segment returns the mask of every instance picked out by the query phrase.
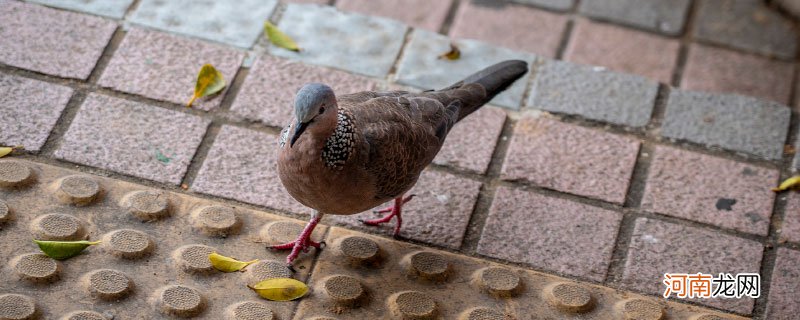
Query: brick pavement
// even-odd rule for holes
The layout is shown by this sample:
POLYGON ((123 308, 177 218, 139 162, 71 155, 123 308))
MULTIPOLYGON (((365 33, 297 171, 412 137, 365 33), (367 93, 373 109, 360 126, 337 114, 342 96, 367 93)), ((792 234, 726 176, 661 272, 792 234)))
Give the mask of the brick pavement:
MULTIPOLYGON (((784 153, 784 145, 798 142, 796 113, 785 105, 798 100, 795 22, 754 1, 696 0, 665 7, 662 2, 539 0, 516 0, 514 5, 468 0, 441 1, 431 9, 410 0, 395 0, 367 6, 361 1, 245 1, 235 7, 216 2, 193 7, 176 16, 175 6, 187 7, 184 2, 35 0, 39 4, 0 0, 0 23, 0 94, 0 145, 27 145, 23 157, 181 192, 225 198, 231 203, 266 208, 293 215, 309 212, 284 192, 274 170, 274 139, 290 116, 293 91, 305 81, 329 82, 340 92, 406 86, 422 89, 438 88, 497 60, 519 57, 533 63, 531 73, 494 102, 456 127, 439 157, 413 190, 420 196, 408 205, 404 238, 457 253, 487 257, 524 267, 651 295, 660 295, 662 272, 762 272, 762 282, 771 284, 759 299, 700 300, 695 303, 761 319, 790 319, 800 307, 794 299, 800 244, 799 196, 795 193, 776 196, 768 189, 800 168, 800 155, 784 153), (213 63, 231 84, 222 95, 198 103, 195 111, 181 107, 191 95, 195 73, 203 63, 213 63), (296 53, 265 44, 260 26, 270 18, 305 49, 296 53), (461 60, 438 59, 452 41, 462 49, 461 60)), ((387 228, 363 228, 351 216, 326 221, 387 236, 387 228)))

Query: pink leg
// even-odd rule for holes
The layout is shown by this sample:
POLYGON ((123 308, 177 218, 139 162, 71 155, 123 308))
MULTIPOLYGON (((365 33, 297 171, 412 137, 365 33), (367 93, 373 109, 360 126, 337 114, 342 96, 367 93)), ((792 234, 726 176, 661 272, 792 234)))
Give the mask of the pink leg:
POLYGON ((323 243, 315 242, 310 239, 310 237, 314 229, 321 219, 322 214, 318 212, 314 212, 309 222, 302 231, 296 240, 283 244, 270 246, 269 248, 276 250, 284 250, 291 249, 290 253, 285 260, 290 267, 294 260, 299 256, 300 252, 308 252, 310 247, 321 248, 323 243))
POLYGON ((415 196, 413 194, 405 198, 401 197, 395 198, 393 206, 383 209, 375 211, 377 213, 383 213, 390 212, 389 214, 379 219, 365 220, 361 222, 367 225, 377 226, 377 225, 389 222, 393 217, 397 217, 397 222, 394 231, 394 235, 395 237, 399 236, 400 229, 402 224, 402 217, 401 213, 403 204, 411 200, 415 196))

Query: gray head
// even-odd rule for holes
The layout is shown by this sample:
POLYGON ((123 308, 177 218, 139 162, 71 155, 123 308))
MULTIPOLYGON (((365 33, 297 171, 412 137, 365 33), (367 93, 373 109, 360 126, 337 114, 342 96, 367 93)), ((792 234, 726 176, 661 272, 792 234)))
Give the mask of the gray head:
POLYGON ((295 115, 297 122, 294 126, 295 130, 290 144, 290 148, 294 143, 310 124, 314 122, 317 117, 324 117, 332 115, 335 117, 336 101, 335 95, 333 91, 329 86, 319 83, 310 83, 305 85, 297 92, 294 105, 295 109, 295 115))

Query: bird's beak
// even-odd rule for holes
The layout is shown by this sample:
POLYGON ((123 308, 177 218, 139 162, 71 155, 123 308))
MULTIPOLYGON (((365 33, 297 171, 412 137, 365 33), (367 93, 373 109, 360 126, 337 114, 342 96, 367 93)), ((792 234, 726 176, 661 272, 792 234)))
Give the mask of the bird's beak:
POLYGON ((292 137, 290 143, 290 149, 294 145, 296 141, 300 136, 306 129, 307 127, 311 122, 311 121, 303 123, 302 123, 298 121, 295 125, 295 129, 292 137))

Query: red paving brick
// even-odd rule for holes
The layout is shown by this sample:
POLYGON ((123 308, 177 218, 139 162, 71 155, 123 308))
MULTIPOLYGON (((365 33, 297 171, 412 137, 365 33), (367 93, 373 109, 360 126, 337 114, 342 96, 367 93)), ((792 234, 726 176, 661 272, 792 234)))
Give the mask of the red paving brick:
POLYGON ((457 124, 448 135, 442 148, 434 160, 436 164, 451 166, 481 174, 485 173, 488 168, 507 114, 499 108, 489 106, 485 106, 480 109, 457 124))
MULTIPOLYGON (((481 186, 480 182, 441 172, 426 170, 421 176, 418 182, 407 194, 417 195, 404 206, 402 214, 403 220, 402 228, 400 233, 401 237, 449 248, 456 249, 460 247, 481 186)), ((336 216, 335 220, 342 224, 388 235, 392 234, 396 219, 380 227, 365 226, 357 219, 370 219, 382 216, 368 212, 350 216, 336 216)), ((384 208, 391 204, 388 203, 376 209, 384 208)))
POLYGON ((312 211, 305 207, 290 196, 283 186, 279 178, 277 170, 277 152, 278 136, 227 125, 222 127, 197 176, 191 187, 192 190, 199 192, 291 212, 298 213, 309 213, 312 211))
POLYGON ((0 0, 0 63, 34 71, 67 78, 87 79, 95 66, 116 28, 116 23, 102 18, 43 7, 14 1, 0 0))
MULTIPOLYGON (((232 81, 244 57, 243 53, 230 48, 184 37, 132 27, 128 32, 104 72, 99 82, 102 86, 125 92, 179 104, 186 104, 192 96, 198 72, 205 63, 212 64, 223 76, 228 83, 232 81)), ((219 105, 225 92, 211 97, 197 100, 193 105, 194 109, 209 110, 219 105)))
POLYGON ((23 145, 26 151, 38 151, 44 144, 73 93, 71 88, 39 81, 4 74, 0 74, 0 125, 0 146, 12 146, 23 145))
POLYGON ((525 180, 542 187, 620 204, 624 202, 640 144, 638 140, 605 132, 601 130, 584 128, 542 116, 538 118, 527 117, 517 122, 502 171, 502 179, 507 180, 525 180))
POLYGON ((516 50, 524 51, 548 57, 555 57, 567 20, 566 16, 535 9, 526 6, 484 1, 476 1, 462 1, 450 30, 450 36, 457 38, 466 38, 475 39, 516 50))
POLYGON ((622 215, 616 212, 570 201, 503 187, 499 187, 495 196, 477 250, 479 254, 516 262, 526 263, 538 268, 557 273, 580 277, 600 282, 604 280, 607 271, 622 215))
POLYGON ((787 204, 784 210, 784 217, 782 225, 780 228, 779 239, 796 243, 800 243, 800 194, 791 190, 788 194, 780 195, 788 197, 787 204))
POLYGON ((342 10, 355 12, 367 15, 381 16, 401 21, 413 27, 438 32, 444 22, 450 8, 452 4, 453 0, 439 0, 435 1, 425 0, 386 0, 382 1, 366 0, 341 0, 336 2, 336 6, 342 10))
POLYGON ((789 99, 792 83, 794 67, 792 63, 766 59, 761 57, 703 45, 693 44, 689 50, 686 64, 681 83, 681 88, 720 93, 735 93, 763 98, 785 104, 789 104, 789 99))
POLYGON ((305 84, 311 82, 318 82, 325 83, 333 87, 337 95, 375 89, 377 85, 375 81, 364 77, 337 70, 322 67, 307 65, 294 61, 268 56, 261 56, 253 65, 230 110, 235 114, 251 121, 259 121, 272 126, 285 127, 293 117, 294 98, 297 91, 305 84))
MULTIPOLYGON (((640 218, 636 221, 626 260, 622 283, 627 288, 658 295, 662 295, 666 289, 663 283, 665 273, 702 273, 716 275, 720 273, 759 273, 763 248, 761 243, 712 231, 645 218, 640 218)), ((694 299, 698 303, 748 315, 752 310, 755 300, 750 298, 736 299, 694 299)))
POLYGON ((570 61, 583 64, 609 67, 613 71, 640 75, 664 83, 670 83, 678 55, 680 45, 678 39, 672 39, 630 29, 602 23, 593 22, 587 19, 577 19, 569 43, 564 53, 564 59, 570 61))
POLYGON ((98 94, 90 94, 81 106, 55 153, 56 157, 68 161, 101 168, 146 179, 179 185, 203 137, 209 122, 199 117, 144 104, 98 94))
POLYGON ((776 320, 788 320, 797 319, 798 314, 800 314, 800 303, 797 302, 800 295, 800 263, 800 251, 783 248, 779 248, 777 252, 777 256, 771 282, 765 319, 776 320))
POLYGON ((642 202, 642 208, 649 211, 705 223, 749 233, 763 235, 767 234, 774 201, 774 193, 769 189, 777 183, 779 172, 734 161, 664 146, 658 146, 653 157, 642 202))

